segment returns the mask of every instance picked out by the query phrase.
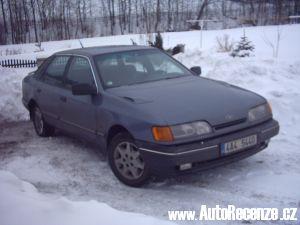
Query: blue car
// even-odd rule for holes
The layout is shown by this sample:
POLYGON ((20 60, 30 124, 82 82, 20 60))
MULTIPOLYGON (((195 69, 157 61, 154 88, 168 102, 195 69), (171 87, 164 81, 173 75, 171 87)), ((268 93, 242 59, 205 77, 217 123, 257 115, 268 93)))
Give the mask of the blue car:
POLYGON ((142 185, 152 176, 167 177, 207 169, 218 166, 248 157, 266 148, 271 138, 279 133, 279 123, 273 119, 271 108, 266 99, 250 91, 226 83, 205 78, 200 76, 201 67, 194 67, 189 69, 164 52, 155 48, 142 46, 106 46, 78 49, 59 52, 50 57, 34 72, 25 77, 23 81, 23 103, 28 110, 36 132, 39 136, 44 137, 53 135, 56 128, 99 145, 99 149, 107 154, 110 167, 118 179, 127 185, 136 187, 142 185))

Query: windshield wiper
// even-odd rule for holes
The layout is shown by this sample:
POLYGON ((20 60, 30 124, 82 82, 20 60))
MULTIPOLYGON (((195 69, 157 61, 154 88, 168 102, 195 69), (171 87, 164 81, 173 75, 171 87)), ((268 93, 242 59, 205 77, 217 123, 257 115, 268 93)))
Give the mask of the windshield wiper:
POLYGON ((128 85, 128 86, 138 84, 147 83, 157 81, 159 80, 149 80, 147 81, 142 81, 136 82, 129 84, 128 85))
POLYGON ((155 80, 141 81, 132 83, 127 85, 128 86, 138 84, 146 83, 159 81, 164 80, 173 79, 181 77, 183 77, 181 74, 180 76, 168 77, 155 80))
POLYGON ((180 76, 169 77, 163 78, 164 80, 173 79, 181 77, 183 77, 183 75, 178 75, 180 76))

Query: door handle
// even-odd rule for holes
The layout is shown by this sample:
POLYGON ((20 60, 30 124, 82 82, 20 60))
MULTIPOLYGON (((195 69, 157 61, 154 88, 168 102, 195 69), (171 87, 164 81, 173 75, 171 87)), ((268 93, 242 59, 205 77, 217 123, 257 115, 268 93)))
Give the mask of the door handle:
POLYGON ((60 99, 62 102, 66 102, 67 100, 68 99, 64 96, 61 96, 60 99))

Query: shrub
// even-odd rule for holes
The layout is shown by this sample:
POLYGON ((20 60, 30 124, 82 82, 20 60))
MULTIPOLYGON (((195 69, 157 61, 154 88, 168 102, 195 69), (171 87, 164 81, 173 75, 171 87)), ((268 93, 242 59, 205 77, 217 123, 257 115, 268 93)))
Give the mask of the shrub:
POLYGON ((216 39, 217 43, 217 51, 220 52, 231 52, 233 48, 234 43, 232 42, 234 41, 230 40, 229 35, 226 34, 221 37, 217 37, 216 39))

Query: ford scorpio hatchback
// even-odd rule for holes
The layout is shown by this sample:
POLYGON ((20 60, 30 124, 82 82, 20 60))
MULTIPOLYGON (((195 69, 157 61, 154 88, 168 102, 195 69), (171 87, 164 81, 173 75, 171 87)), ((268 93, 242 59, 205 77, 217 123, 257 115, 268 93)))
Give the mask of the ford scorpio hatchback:
POLYGON ((57 53, 50 57, 34 72, 23 79, 23 103, 30 113, 30 117, 33 122, 36 133, 43 137, 53 135, 56 128, 98 144, 100 149, 105 149, 111 169, 118 179, 129 186, 139 186, 145 183, 150 176, 170 176, 220 166, 252 155, 267 147, 269 140, 279 132, 278 122, 273 119, 270 106, 264 98, 250 91, 222 82, 198 76, 202 73, 200 67, 187 68, 167 54, 155 48, 139 46, 106 46, 64 51, 57 53))

